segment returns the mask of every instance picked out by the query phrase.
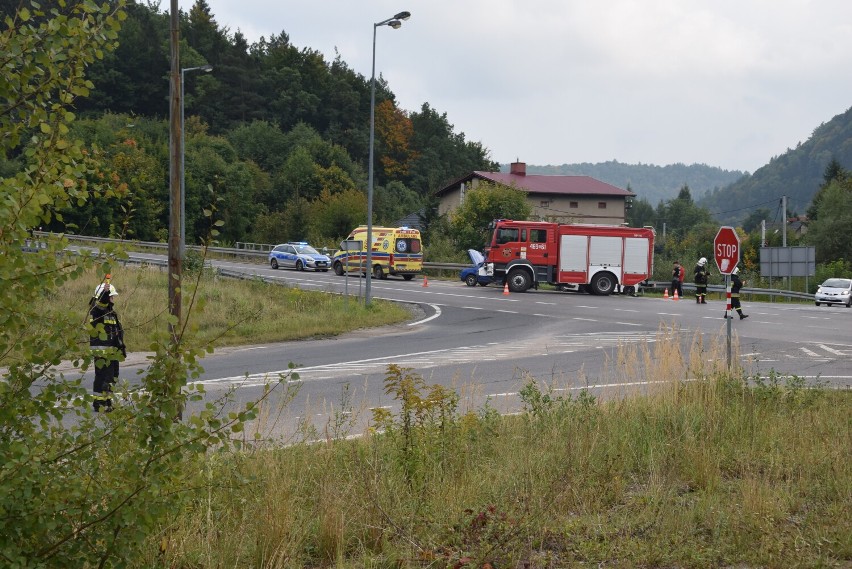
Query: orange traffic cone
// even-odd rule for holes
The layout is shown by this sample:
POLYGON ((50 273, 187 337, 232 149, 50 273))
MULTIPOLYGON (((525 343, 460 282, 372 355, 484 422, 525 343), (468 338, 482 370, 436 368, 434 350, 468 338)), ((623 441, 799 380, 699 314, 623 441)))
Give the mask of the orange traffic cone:
POLYGON ((504 286, 503 295, 508 295, 510 294, 508 285, 507 282, 504 286))
POLYGON ((664 299, 669 299, 669 295, 667 287, 664 292, 664 299))
POLYGON ((679 298, 677 290, 675 288, 674 293, 672 298, 676 301, 680 299, 679 298))
POLYGON ((426 275, 424 275, 423 280, 422 287, 428 287, 428 279, 426 275))

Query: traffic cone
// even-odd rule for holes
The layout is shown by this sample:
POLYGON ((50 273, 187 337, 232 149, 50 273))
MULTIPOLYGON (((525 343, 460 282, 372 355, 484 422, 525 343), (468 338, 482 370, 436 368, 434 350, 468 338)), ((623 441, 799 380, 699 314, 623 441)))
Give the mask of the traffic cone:
POLYGON ((674 293, 672 298, 676 301, 680 299, 679 298, 677 290, 675 288, 674 293))
POLYGON ((667 287, 664 292, 664 299, 669 299, 669 295, 667 287))
POLYGON ((422 287, 428 287, 428 279, 426 275, 424 275, 423 280, 422 287))
POLYGON ((504 286, 503 295, 508 295, 510 294, 508 285, 507 282, 504 286))

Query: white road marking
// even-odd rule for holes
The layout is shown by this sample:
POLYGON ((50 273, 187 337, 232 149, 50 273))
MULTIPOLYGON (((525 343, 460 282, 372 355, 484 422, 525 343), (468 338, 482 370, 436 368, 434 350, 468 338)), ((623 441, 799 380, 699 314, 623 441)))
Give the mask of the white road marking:
POLYGON ((414 326, 418 325, 423 324, 441 316, 442 312, 439 306, 432 304, 429 305, 433 307, 434 311, 435 309, 435 314, 431 316, 421 320, 414 322, 408 324, 408 326, 414 326))

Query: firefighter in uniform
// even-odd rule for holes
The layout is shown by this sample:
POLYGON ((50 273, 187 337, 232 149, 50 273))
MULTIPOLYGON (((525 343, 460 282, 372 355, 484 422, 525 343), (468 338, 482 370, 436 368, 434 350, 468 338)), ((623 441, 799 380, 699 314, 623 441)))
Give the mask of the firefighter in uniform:
POLYGON ((673 266, 671 286, 673 296, 676 291, 679 298, 682 298, 683 294, 682 284, 683 280, 683 276, 684 268, 681 266, 680 261, 675 261, 673 266))
POLYGON ((698 260, 694 270, 694 281, 696 285, 696 303, 701 304, 706 304, 707 285, 709 280, 710 273, 706 266, 707 264, 707 259, 703 257, 698 260))
POLYGON ((118 294, 114 286, 109 283, 109 275, 103 284, 98 285, 91 300, 89 312, 90 338, 90 348, 95 358, 95 376, 93 388, 94 394, 94 408, 96 412, 102 410, 109 412, 112 408, 112 400, 110 394, 119 374, 119 359, 127 356, 123 329, 113 304, 113 298, 118 294))
POLYGON ((738 313, 740 320, 747 318, 749 315, 743 314, 740 302, 740 290, 744 283, 739 276, 739 267, 735 267, 732 272, 731 277, 731 304, 732 310, 734 310, 738 313))

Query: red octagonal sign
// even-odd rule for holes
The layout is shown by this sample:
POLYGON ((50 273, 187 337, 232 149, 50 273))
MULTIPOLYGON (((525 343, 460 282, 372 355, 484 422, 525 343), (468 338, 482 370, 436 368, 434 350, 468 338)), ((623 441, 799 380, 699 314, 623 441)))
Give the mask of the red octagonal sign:
POLYGON ((733 227, 723 226, 719 230, 714 240, 714 255, 717 266, 721 274, 730 275, 739 262, 740 258, 740 240, 733 227))

